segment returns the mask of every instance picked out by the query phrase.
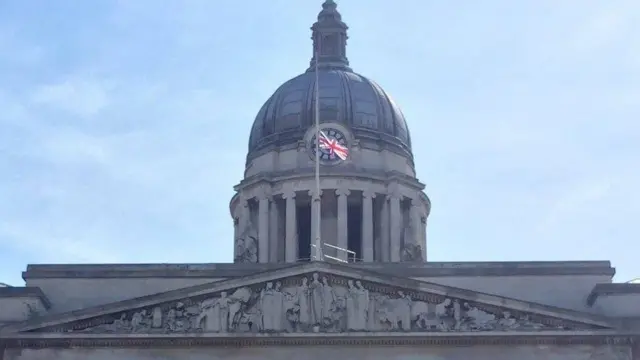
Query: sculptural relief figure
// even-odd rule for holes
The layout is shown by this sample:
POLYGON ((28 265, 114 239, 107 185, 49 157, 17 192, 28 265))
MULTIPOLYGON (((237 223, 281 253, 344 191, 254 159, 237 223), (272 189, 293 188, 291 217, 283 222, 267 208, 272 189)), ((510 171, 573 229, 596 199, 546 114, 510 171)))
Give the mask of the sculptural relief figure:
POLYGON ((167 312, 166 330, 170 332, 183 332, 189 329, 190 325, 189 320, 186 316, 185 310, 183 304, 179 302, 167 312))
POLYGON ((516 319, 510 315, 512 314, 508 311, 503 311, 502 318, 498 320, 498 323, 502 328, 507 329, 512 329, 517 327, 517 319, 516 319))
POLYGON ((309 286, 310 299, 310 323, 314 325, 323 323, 323 284, 319 280, 319 276, 317 272, 312 275, 312 280, 309 286))
POLYGON ((244 317, 245 319, 244 312, 246 309, 247 304, 251 299, 253 294, 251 289, 244 287, 236 290, 228 297, 230 298, 229 305, 229 316, 228 314, 229 322, 229 330, 236 330, 243 321, 244 317))
MULTIPOLYGON (((127 320, 126 313, 122 313, 119 318, 110 323, 105 324, 80 330, 80 331, 85 332, 104 332, 108 333, 117 332, 131 332, 131 323, 127 320)), ((72 329, 67 332, 73 332, 72 329)))
POLYGON ((161 328, 162 326, 162 310, 160 307, 156 307, 153 309, 152 316, 152 325, 150 325, 154 328, 161 328))
POLYGON ((112 324, 113 326, 113 330, 115 331, 127 329, 131 329, 131 327, 130 323, 126 318, 126 314, 123 313, 120 318, 115 320, 112 324))
POLYGON ((333 313, 336 308, 336 295, 333 288, 329 285, 326 277, 322 277, 322 318, 326 321, 328 318, 331 322, 333 319, 333 313))
POLYGON ((146 310, 143 309, 134 313, 130 322, 131 326, 132 332, 144 332, 149 330, 151 324, 150 321, 150 317, 146 310))
POLYGON ((369 296, 369 292, 362 284, 358 279, 355 283, 355 286, 357 290, 357 330, 367 330, 367 321, 369 313, 369 302, 370 298, 369 296))
POLYGON ((441 331, 449 331, 455 328, 455 322, 452 315, 451 316, 452 311, 450 309, 453 304, 452 299, 447 298, 442 302, 435 306, 435 316, 437 324, 436 328, 441 331))
POLYGON ((197 327, 209 332, 227 332, 229 323, 229 309, 231 301, 227 296, 227 292, 222 292, 219 298, 204 300, 200 305, 201 311, 196 320, 197 327))
POLYGON ((253 224, 253 222, 249 220, 246 226, 242 231, 241 235, 236 239, 235 246, 236 246, 235 253, 235 257, 234 261, 242 263, 245 262, 252 263, 256 263, 258 260, 258 233, 256 228, 253 224))
POLYGON ((367 321, 367 314, 369 307, 369 295, 368 290, 364 289, 361 283, 357 282, 358 286, 354 285, 353 280, 348 280, 348 287, 346 297, 346 313, 347 323, 346 325, 348 330, 353 330, 360 331, 366 329, 367 321))
POLYGON ((429 308, 429 304, 423 301, 413 301, 411 305, 411 321, 420 329, 433 329, 437 327, 437 323, 436 319, 435 314, 430 313, 429 308))
POLYGON ((166 326, 168 331, 171 332, 175 332, 176 330, 176 323, 175 325, 176 319, 176 313, 175 309, 171 308, 167 313, 166 320, 166 326))
POLYGON ((390 330, 404 330, 406 331, 411 329, 411 309, 412 301, 410 297, 400 290, 398 293, 399 298, 391 298, 388 296, 381 297, 377 304, 377 308, 376 315, 379 322, 390 327, 390 330))
POLYGON ((466 312, 466 316, 470 324, 464 327, 471 331, 475 331, 492 330, 497 322, 495 315, 486 312, 478 309, 467 304, 464 305, 469 309, 466 312))
POLYGON ((401 257, 403 262, 420 262, 424 261, 422 248, 419 244, 411 243, 405 243, 402 248, 401 257))
POLYGON ((355 330, 357 327, 357 322, 356 318, 357 314, 357 305, 358 295, 357 290, 354 285, 353 280, 348 280, 348 285, 346 297, 345 301, 346 305, 346 325, 348 330, 355 330))
POLYGON ((297 288, 296 297, 296 301, 298 308, 298 323, 304 326, 311 325, 310 304, 310 289, 308 284, 308 280, 305 276, 302 279, 302 284, 297 288))
POLYGON ((396 301, 396 312, 398 315, 397 319, 399 322, 402 330, 407 331, 411 330, 411 310, 412 300, 410 296, 402 291, 398 291, 398 295, 399 297, 396 301))
POLYGON ((281 290, 281 283, 277 282, 275 287, 273 287, 273 283, 268 282, 265 289, 261 292, 261 303, 262 325, 262 329, 266 331, 284 331, 284 295, 281 290))

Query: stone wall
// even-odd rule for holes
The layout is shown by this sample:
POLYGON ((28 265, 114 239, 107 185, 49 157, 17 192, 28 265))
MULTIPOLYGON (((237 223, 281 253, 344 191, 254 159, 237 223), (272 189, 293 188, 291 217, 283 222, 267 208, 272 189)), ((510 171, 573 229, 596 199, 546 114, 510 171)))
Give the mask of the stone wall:
POLYGON ((122 359, 133 360, 247 360, 276 359, 315 360, 338 359, 396 360, 542 360, 631 360, 631 350, 627 347, 577 345, 567 346, 520 345, 507 347, 495 346, 451 347, 436 346, 426 347, 397 347, 325 346, 245 348, 208 348, 204 347, 173 349, 139 349, 135 348, 123 349, 111 348, 91 349, 86 348, 66 349, 7 349, 4 360, 118 360, 122 359))

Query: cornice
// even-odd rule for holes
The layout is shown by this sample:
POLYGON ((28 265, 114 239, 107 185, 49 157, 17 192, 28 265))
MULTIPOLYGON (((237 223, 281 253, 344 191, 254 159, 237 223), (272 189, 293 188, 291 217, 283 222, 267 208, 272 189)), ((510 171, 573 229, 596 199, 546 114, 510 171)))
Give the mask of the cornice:
MULTIPOLYGON (((616 273, 609 261, 561 262, 434 262, 418 263, 387 263, 383 262, 355 263, 349 264, 350 267, 397 276, 418 278, 455 276, 459 277, 472 276, 556 276, 560 275, 583 276, 612 276, 616 273)), ((44 278, 180 278, 188 277, 217 279, 239 277, 252 275, 258 272, 267 271, 287 267, 293 264, 269 263, 260 264, 242 263, 209 263, 195 264, 42 264, 28 265, 27 269, 22 275, 24 280, 44 278)))
POLYGON ((342 346, 346 345, 395 346, 409 345, 418 346, 459 346, 482 345, 595 345, 632 345, 638 342, 639 333, 618 333, 610 331, 589 331, 579 332, 547 331, 534 333, 518 332, 464 333, 349 333, 327 334, 322 333, 302 334, 248 334, 240 336, 236 334, 176 334, 158 335, 136 334, 123 335, 109 334, 64 334, 60 333, 20 334, 5 336, 1 340, 5 343, 7 348, 47 348, 92 347, 174 347, 201 346, 246 347, 321 345, 342 346))
MULTIPOLYGON (((323 168, 322 177, 326 179, 332 178, 343 179, 350 179, 370 182, 373 181, 385 185, 391 181, 395 181, 415 191, 422 191, 426 186, 416 179, 396 171, 377 171, 369 169, 361 169, 351 165, 344 166, 335 166, 323 168)), ((315 173, 315 167, 307 167, 283 171, 260 173, 244 179, 233 188, 236 192, 251 188, 260 183, 275 184, 290 181, 312 179, 315 173)))
POLYGON ((594 304, 599 296, 617 295, 640 294, 640 284, 636 283, 601 283, 595 285, 593 289, 587 298, 587 303, 590 307, 594 304))
POLYGON ((8 298, 12 297, 25 298, 38 298, 46 310, 52 306, 49 300, 39 287, 0 287, 0 298, 8 298))

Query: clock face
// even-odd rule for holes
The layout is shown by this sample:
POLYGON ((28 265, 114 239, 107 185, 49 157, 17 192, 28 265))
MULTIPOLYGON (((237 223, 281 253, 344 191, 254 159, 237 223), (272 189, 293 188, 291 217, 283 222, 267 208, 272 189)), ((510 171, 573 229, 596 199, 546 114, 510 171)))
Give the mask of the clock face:
MULTIPOLYGON (((346 136, 339 130, 327 127, 321 129, 319 141, 319 158, 321 162, 331 164, 338 163, 347 159, 349 155, 349 150, 346 136)), ((318 143, 316 139, 317 135, 315 133, 310 140, 309 145, 314 159, 317 151, 318 143)))

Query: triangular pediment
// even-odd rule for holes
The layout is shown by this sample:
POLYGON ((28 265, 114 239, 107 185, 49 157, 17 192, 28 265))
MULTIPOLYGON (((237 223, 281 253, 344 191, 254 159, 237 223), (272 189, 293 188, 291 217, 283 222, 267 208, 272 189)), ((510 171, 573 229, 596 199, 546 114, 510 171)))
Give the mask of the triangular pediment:
POLYGON ((4 328, 0 332, 8 333, 133 334, 174 334, 209 333, 213 334, 292 333, 318 332, 323 333, 358 332, 451 332, 591 330, 613 328, 606 319, 589 314, 426 282, 355 269, 349 265, 321 262, 311 262, 244 277, 200 285, 61 314, 46 316, 4 328))

